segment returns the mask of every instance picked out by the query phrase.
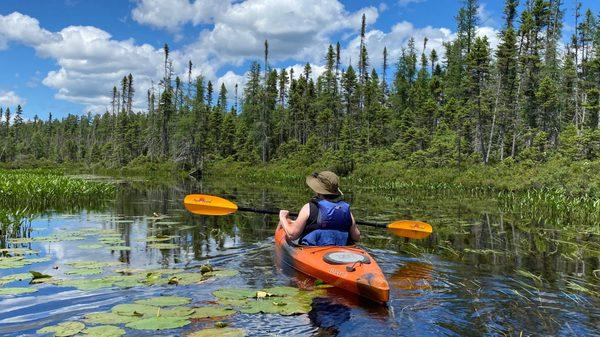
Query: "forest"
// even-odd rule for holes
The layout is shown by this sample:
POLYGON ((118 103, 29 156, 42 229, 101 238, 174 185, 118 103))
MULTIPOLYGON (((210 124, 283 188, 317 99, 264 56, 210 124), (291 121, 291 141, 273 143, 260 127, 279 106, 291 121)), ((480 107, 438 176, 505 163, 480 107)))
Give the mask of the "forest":
POLYGON ((315 79, 309 62, 301 73, 271 67, 269 63, 269 41, 264 41, 264 53, 248 68, 246 85, 239 88, 216 87, 202 76, 192 78, 193 61, 189 61, 188 76, 174 76, 168 45, 164 44, 164 76, 157 87, 142 93, 135 91, 135 78, 131 73, 113 87, 111 106, 102 114, 69 115, 61 120, 55 118, 24 120, 22 107, 1 107, 3 119, 0 128, 0 160, 7 165, 19 166, 28 163, 76 164, 117 168, 152 163, 172 163, 176 168, 190 171, 218 161, 237 162, 253 165, 261 163, 290 163, 302 167, 322 161, 345 175, 362 163, 402 162, 411 167, 460 167, 506 163, 542 163, 557 157, 572 161, 598 160, 600 155, 600 21, 596 14, 577 3, 574 32, 568 39, 563 36, 565 8, 563 0, 506 0, 497 49, 493 49, 486 37, 478 35, 478 0, 465 0, 456 17, 456 39, 445 43, 442 50, 429 49, 426 38, 421 47, 411 38, 398 59, 389 59, 387 49, 382 49, 383 65, 380 69, 372 68, 364 40, 366 29, 364 14, 362 19, 360 55, 354 64, 342 64, 341 44, 331 44, 323 53, 325 71, 315 79), (138 112, 133 106, 135 95, 145 95, 147 109, 138 112))

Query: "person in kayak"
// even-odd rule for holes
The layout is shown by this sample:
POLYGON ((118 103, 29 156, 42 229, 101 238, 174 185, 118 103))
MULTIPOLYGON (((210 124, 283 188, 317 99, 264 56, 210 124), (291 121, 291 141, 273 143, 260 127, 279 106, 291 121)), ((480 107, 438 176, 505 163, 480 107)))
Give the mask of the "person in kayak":
POLYGON ((343 194, 339 188, 339 178, 335 173, 328 171, 323 171, 318 173, 314 173, 306 178, 307 184, 317 195, 303 206, 295 220, 289 219, 289 210, 281 210, 279 214, 280 220, 279 224, 284 230, 289 240, 298 240, 298 244, 313 246, 340 246, 349 245, 360 240, 360 233, 350 209, 350 205, 340 199, 343 194))

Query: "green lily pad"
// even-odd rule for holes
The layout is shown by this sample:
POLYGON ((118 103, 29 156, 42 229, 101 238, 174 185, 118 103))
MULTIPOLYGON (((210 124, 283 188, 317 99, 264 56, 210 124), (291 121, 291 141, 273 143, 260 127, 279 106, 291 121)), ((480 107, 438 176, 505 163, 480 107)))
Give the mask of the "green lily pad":
POLYGON ((168 284, 168 279, 162 277, 162 274, 156 273, 148 273, 145 278, 144 283, 148 285, 164 285, 168 284))
POLYGON ((82 332, 85 336, 96 337, 119 337, 125 334, 125 330, 122 329, 115 326, 107 325, 103 325, 101 326, 92 327, 84 329, 82 332))
POLYGON ((297 314, 303 314, 308 313, 311 309, 310 303, 305 303, 296 300, 284 301, 283 300, 275 301, 272 299, 258 299, 260 300, 249 301, 239 310, 243 313, 252 314, 260 313, 271 314, 278 314, 287 316, 297 314))
POLYGON ((77 334, 85 329, 85 324, 78 322, 64 322, 53 326, 49 326, 38 330, 36 333, 41 334, 53 333, 55 337, 64 337, 73 336, 77 334))
POLYGON ((46 242, 50 243, 53 242, 58 242, 62 241, 62 239, 58 237, 54 236, 39 236, 41 237, 37 237, 33 238, 33 241, 38 242, 46 242))
POLYGON ((23 238, 15 238, 9 239, 9 242, 12 244, 19 244, 32 243, 34 239, 25 237, 23 238))
POLYGON ((208 329, 204 329, 193 333, 188 335, 188 337, 212 337, 216 336, 225 337, 243 337, 247 335, 244 329, 234 328, 210 328, 208 329))
POLYGON ((51 258, 48 256, 44 256, 46 257, 35 258, 27 259, 23 260, 27 263, 25 264, 30 264, 46 262, 51 261, 51 258))
POLYGON ((236 311, 232 309, 216 306, 208 306, 204 307, 200 307, 194 308, 194 313, 190 318, 197 319, 223 317, 230 316, 236 313, 236 311))
POLYGON ((139 320, 126 324, 126 327, 133 329, 140 330, 161 330, 174 329, 182 327, 187 325, 191 323, 190 321, 184 318, 178 317, 150 317, 152 318, 143 319, 139 320))
POLYGON ((5 249, 0 249, 0 253, 7 253, 13 255, 28 255, 37 254, 40 252, 38 251, 27 248, 3 248, 5 249))
POLYGON ((125 243, 125 240, 124 240, 119 237, 101 237, 100 240, 103 243, 111 245, 117 245, 125 243))
POLYGON ((176 225, 181 223, 182 222, 172 221, 159 221, 154 223, 157 225, 176 225))
POLYGON ((131 247, 127 246, 106 246, 107 249, 111 251, 130 251, 131 249, 131 247))
POLYGON ((22 287, 10 287, 8 288, 0 288, 0 296, 7 295, 16 295, 35 292, 38 290, 36 288, 22 287))
POLYGON ((132 275, 116 275, 105 277, 105 280, 113 282, 113 285, 122 288, 129 288, 138 286, 142 286, 145 279, 144 275, 136 274, 132 275))
POLYGON ((136 304, 155 306, 162 307, 173 306, 189 304, 191 301, 191 299, 186 297, 170 296, 161 296, 155 297, 135 301, 136 304))
POLYGON ((157 234, 158 235, 148 237, 140 241, 150 242, 148 243, 157 242, 162 242, 172 240, 170 239, 175 238, 179 236, 169 236, 157 234))
POLYGON ((111 310, 112 312, 120 315, 131 316, 156 316, 159 312, 161 308, 153 306, 138 304, 120 304, 115 306, 111 310))
POLYGON ((231 277, 236 276, 240 273, 236 270, 215 270, 205 273, 204 275, 211 277, 231 277))
POLYGON ((111 312, 98 312, 96 313, 90 313, 85 315, 83 320, 89 324, 124 324, 132 322, 139 319, 138 317, 121 315, 111 312))
POLYGON ((200 273, 177 273, 167 280, 169 284, 186 285, 197 284, 202 282, 206 280, 208 278, 207 277, 200 273))
POLYGON ((100 249, 106 246, 102 244, 81 244, 83 245, 78 245, 77 248, 82 249, 100 249))
POLYGON ((87 275, 97 275, 102 273, 104 271, 100 268, 81 268, 77 269, 73 269, 66 272, 65 273, 65 274, 70 275, 82 276, 87 275))
POLYGON ((233 288, 229 289, 220 289, 213 292, 214 296, 220 299, 227 299, 240 300, 250 298, 256 296, 256 291, 248 289, 238 289, 233 288))
POLYGON ((148 248, 158 249, 165 250, 176 249, 180 247, 179 245, 171 243, 152 243, 147 245, 148 248))
POLYGON ((74 261, 66 264, 70 266, 77 269, 84 268, 93 269, 109 267, 121 265, 123 263, 119 262, 114 262, 94 261, 74 261))
POLYGON ((292 287, 282 286, 277 286, 279 287, 275 287, 264 289, 264 292, 271 294, 273 295, 271 296, 292 296, 296 295, 300 293, 300 290, 296 288, 292 287))
POLYGON ((27 273, 21 273, 19 274, 13 274, 0 277, 0 286, 16 281, 26 280, 32 278, 31 274, 27 273))
POLYGON ((190 316, 194 314, 195 310, 189 307, 179 306, 178 307, 174 307, 162 308, 159 312, 159 316, 164 317, 186 317, 190 316))
POLYGON ((53 283, 59 286, 74 287, 80 290, 87 291, 96 290, 104 288, 108 288, 113 286, 113 282, 105 279, 100 278, 98 279, 81 279, 63 280, 59 280, 53 283))

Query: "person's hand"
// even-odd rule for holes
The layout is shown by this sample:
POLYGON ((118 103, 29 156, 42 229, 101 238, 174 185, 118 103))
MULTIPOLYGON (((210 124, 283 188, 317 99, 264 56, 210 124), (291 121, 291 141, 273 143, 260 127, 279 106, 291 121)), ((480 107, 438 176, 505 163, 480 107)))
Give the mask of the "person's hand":
POLYGON ((280 219, 287 219, 289 216, 289 211, 287 210, 280 210, 279 215, 280 219))

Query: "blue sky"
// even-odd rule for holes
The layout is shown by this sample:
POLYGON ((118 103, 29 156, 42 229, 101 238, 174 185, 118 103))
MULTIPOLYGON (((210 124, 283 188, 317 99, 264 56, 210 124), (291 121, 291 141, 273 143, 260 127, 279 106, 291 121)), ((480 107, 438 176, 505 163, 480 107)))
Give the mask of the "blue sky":
MULTIPOLYGON (((69 113, 102 112, 108 106, 110 89, 125 75, 132 72, 137 91, 136 107, 145 107, 145 91, 161 78, 162 46, 165 42, 170 45, 176 74, 184 75, 188 59, 194 63, 194 75, 202 74, 219 84, 224 82, 232 93, 235 83, 243 84, 248 62, 262 58, 263 39, 270 39, 272 67, 299 67, 308 61, 314 64, 315 74, 320 71, 327 44, 340 41, 343 50, 342 59, 344 64, 357 59, 358 33, 361 13, 366 13, 368 21, 367 45, 374 66, 380 66, 382 46, 387 46, 393 60, 409 37, 414 36, 419 46, 424 36, 429 37, 428 49, 439 49, 442 42, 451 38, 455 30, 454 18, 461 4, 460 0, 403 0, 369 1, 307 0, 250 0, 229 2, 225 0, 44 0, 0 0, 0 107, 22 104, 27 118, 37 115, 46 119, 49 111, 59 118, 69 113)), ((502 20, 502 1, 482 0, 480 4, 480 33, 488 36, 494 45, 502 20)), ((565 35, 572 34, 574 3, 567 0, 565 35)), ((600 14, 600 0, 584 0, 582 6, 600 14)))

